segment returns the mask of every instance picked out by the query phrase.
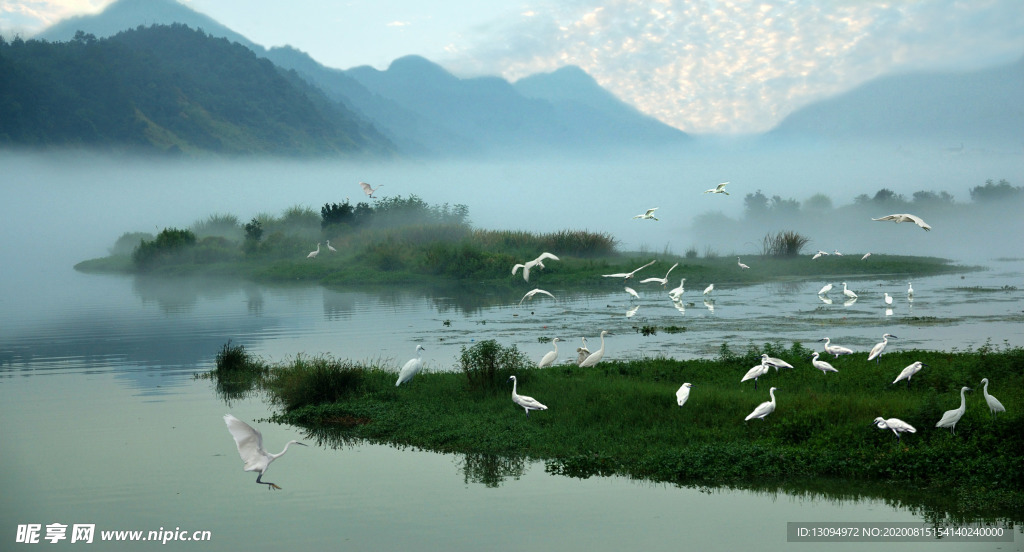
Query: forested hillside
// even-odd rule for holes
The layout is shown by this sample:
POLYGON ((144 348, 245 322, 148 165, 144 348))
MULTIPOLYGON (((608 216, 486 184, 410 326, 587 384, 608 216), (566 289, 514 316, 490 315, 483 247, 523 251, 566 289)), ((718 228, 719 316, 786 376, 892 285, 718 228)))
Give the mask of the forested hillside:
POLYGON ((177 24, 134 29, 103 39, 79 32, 72 41, 54 43, 32 40, 0 41, 0 146, 77 146, 193 154, 209 152, 225 154, 321 155, 325 154, 376 155, 392 153, 393 145, 370 124, 342 105, 332 101, 292 72, 287 73, 243 46, 177 24))

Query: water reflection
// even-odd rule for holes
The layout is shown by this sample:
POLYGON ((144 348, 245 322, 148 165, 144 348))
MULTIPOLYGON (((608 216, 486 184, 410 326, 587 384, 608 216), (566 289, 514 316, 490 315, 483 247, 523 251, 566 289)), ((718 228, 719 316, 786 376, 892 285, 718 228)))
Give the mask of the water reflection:
POLYGON ((457 462, 458 469, 463 473, 465 483, 473 483, 482 484, 487 487, 494 488, 498 487, 508 479, 518 480, 526 473, 527 465, 525 459, 517 457, 508 457, 491 454, 470 453, 461 455, 457 462))

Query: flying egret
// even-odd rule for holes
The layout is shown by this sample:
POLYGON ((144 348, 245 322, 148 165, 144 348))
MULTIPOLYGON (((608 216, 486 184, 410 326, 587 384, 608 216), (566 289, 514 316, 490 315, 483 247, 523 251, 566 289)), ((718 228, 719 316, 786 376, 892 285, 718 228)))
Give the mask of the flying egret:
POLYGON ((984 378, 980 381, 984 384, 983 391, 984 397, 994 418, 996 417, 998 412, 1005 412, 1005 408, 998 399, 988 393, 987 389, 989 382, 987 378, 984 378))
POLYGON ((931 226, 927 224, 924 220, 917 216, 910 214, 902 213, 904 214, 893 214, 878 218, 872 218, 873 221, 892 221, 896 223, 912 222, 926 231, 931 231, 931 226))
POLYGON ((639 300, 640 298, 637 292, 632 288, 628 286, 627 285, 624 289, 627 294, 636 299, 639 300))
POLYGON ((330 239, 326 240, 326 244, 329 251, 337 253, 336 252, 338 251, 332 246, 331 245, 329 240, 330 239))
POLYGON ((771 357, 767 354, 762 354, 762 362, 770 366, 774 367, 777 371, 781 368, 786 368, 793 369, 794 367, 790 364, 782 360, 777 358, 771 357))
POLYGON ((740 257, 737 257, 737 263, 740 269, 748 269, 751 268, 747 265, 741 262, 740 257))
POLYGON ((825 342, 824 351, 828 354, 833 354, 837 359, 840 355, 851 354, 854 352, 850 349, 842 346, 835 345, 831 345, 830 339, 829 337, 825 337, 820 340, 825 342))
POLYGON ((865 260, 873 254, 869 252, 862 256, 861 260, 865 260))
POLYGON ((624 279, 624 280, 628 280, 633 277, 634 274, 640 270, 654 264, 657 260, 652 260, 652 261, 628 273, 619 273, 603 275, 601 276, 606 277, 620 277, 624 279))
POLYGON ((887 306, 891 306, 893 303, 893 298, 886 292, 884 292, 884 301, 887 306))
POLYGON ((711 293, 714 289, 714 285, 713 283, 708 286, 707 286, 703 292, 703 295, 707 295, 711 293))
POLYGON ((955 425, 961 418, 965 412, 965 392, 973 390, 971 388, 964 386, 961 390, 961 403, 959 408, 951 410, 945 412, 940 420, 935 427, 950 428, 952 435, 955 435, 955 425))
POLYGON ((776 401, 774 396, 774 392, 778 388, 774 387, 771 387, 769 392, 772 400, 761 403, 744 419, 747 421, 754 418, 763 419, 775 410, 776 406, 776 401))
POLYGON ((278 485, 268 482, 262 482, 262 477, 272 462, 286 453, 290 445, 295 444, 306 446, 305 444, 295 440, 289 441, 281 452, 277 454, 270 454, 264 450, 261 433, 253 427, 229 414, 224 414, 224 420, 228 429, 234 439, 239 454, 244 463, 243 471, 253 471, 259 473, 256 482, 260 484, 268 485, 268 489, 281 489, 278 485))
POLYGON ((415 351, 416 357, 409 360, 402 368, 399 373, 399 376, 396 382, 396 387, 411 380, 414 376, 420 372, 423 366, 422 352, 426 349, 421 345, 417 344, 415 351))
POLYGON ((884 419, 883 417, 876 417, 872 424, 875 425, 880 429, 889 429, 893 431, 897 438, 898 442, 900 441, 901 433, 905 432, 912 433, 916 433, 916 429, 909 424, 897 418, 884 419))
POLYGON ((590 356, 591 352, 587 347, 587 341, 585 337, 581 337, 583 345, 575 350, 578 354, 576 363, 579 367, 586 358, 590 356))
POLYGON ((680 299, 684 292, 684 286, 686 278, 682 278, 679 286, 669 291, 669 297, 676 301, 680 299))
POLYGON ((672 270, 678 266, 678 262, 673 264, 667 272, 664 278, 651 277, 640 281, 640 283, 648 283, 655 282, 659 283, 663 286, 666 286, 668 281, 668 277, 672 270))
POLYGON ((513 381, 512 401, 516 404, 524 408, 524 409, 528 418, 531 410, 546 410, 547 407, 531 397, 517 394, 516 386, 517 386, 516 376, 509 376, 509 381, 513 381))
POLYGON ((534 259, 521 264, 515 264, 512 269, 512 274, 515 275, 521 267, 523 270, 523 276, 525 281, 529 281, 530 270, 535 266, 539 266, 541 268, 545 268, 543 260, 547 259, 556 260, 556 261, 560 260, 558 257, 548 252, 543 252, 541 255, 534 259))
POLYGON ((373 194, 383 185, 380 185, 376 188, 372 188, 371 185, 365 182, 360 182, 359 184, 365 194, 371 198, 374 198, 373 194))
POLYGON ((882 335, 882 341, 873 346, 867 358, 868 361, 872 360, 876 360, 876 365, 880 362, 879 358, 887 346, 889 338, 898 339, 896 336, 887 333, 882 335))
POLYGON ((843 288, 843 293, 847 298, 854 299, 855 299, 859 296, 851 290, 848 289, 846 281, 842 283, 844 290, 843 288))
POLYGON ((829 255, 830 254, 824 251, 820 250, 812 256, 812 260, 816 260, 821 257, 829 255))
POLYGON ((891 383, 894 384, 905 379, 907 382, 907 388, 909 389, 912 376, 919 372, 922 368, 928 366, 920 361, 916 361, 902 370, 895 380, 891 383))
POLYGON ((604 337, 609 333, 605 330, 603 330, 600 335, 601 343, 601 347, 596 351, 589 355, 584 361, 579 364, 580 367, 590 367, 595 365, 600 362, 603 357, 605 350, 605 346, 604 337))
POLYGON ((318 255, 320 251, 320 243, 317 244, 317 249, 314 251, 310 252, 307 256, 307 258, 316 258, 318 255))
POLYGON ((519 304, 521 305, 523 301, 529 298, 532 300, 533 296, 537 294, 543 294, 548 296, 554 298, 553 294, 543 289, 536 288, 529 291, 524 295, 519 304))
POLYGON ((704 191, 704 193, 710 193, 730 195, 729 193, 725 191, 725 186, 731 182, 724 182, 719 184, 715 188, 709 189, 704 191))
POLYGON ((652 214, 659 208, 655 207, 657 208, 652 208, 648 209, 645 213, 637 215, 631 218, 635 219, 649 219, 657 221, 660 220, 652 214))
POLYGON ((825 295, 830 292, 833 288, 833 284, 832 283, 828 283, 819 290, 818 295, 825 295))
POLYGON ((558 337, 552 339, 552 343, 554 350, 546 353, 538 363, 538 368, 544 368, 552 365, 557 358, 558 354, 557 342, 561 341, 558 337))
POLYGON ((741 383, 752 379, 755 381, 754 388, 757 389, 757 380, 768 373, 770 366, 762 360, 762 363, 751 368, 741 379, 741 383))
POLYGON ((685 404, 689 397, 690 391, 692 384, 690 383, 684 383, 676 392, 677 403, 681 407, 685 404))

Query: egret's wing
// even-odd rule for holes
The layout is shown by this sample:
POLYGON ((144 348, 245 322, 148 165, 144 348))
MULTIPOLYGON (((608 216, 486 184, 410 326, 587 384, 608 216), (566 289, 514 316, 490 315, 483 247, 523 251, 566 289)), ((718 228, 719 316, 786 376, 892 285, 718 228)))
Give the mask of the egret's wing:
POLYGON ((916 429, 909 424, 899 419, 893 418, 886 421, 887 425, 891 428, 894 428, 902 432, 916 433, 916 429))
POLYGON ((525 264, 515 264, 512 268, 512 275, 516 275, 516 274, 520 268, 525 268, 525 264))
POLYGON ((359 184, 364 192, 364 193, 369 194, 373 192, 372 188, 369 184, 364 182, 360 182, 359 184))
POLYGON ((244 463, 246 469, 257 463, 262 461, 264 453, 262 445, 262 436, 260 432, 246 423, 227 413, 224 417, 225 422, 236 443, 239 454, 244 463))
POLYGON ((924 220, 917 216, 908 214, 909 215, 905 215, 912 220, 916 224, 923 229, 927 231, 931 230, 931 226, 927 224, 924 220))
POLYGON ((535 262, 539 262, 544 260, 545 259, 549 259, 559 261, 557 260, 561 260, 556 256, 555 255, 548 252, 543 252, 536 260, 535 258, 535 262))
POLYGON ((628 273, 615 273, 617 274, 613 274, 601 275, 604 277, 625 277, 631 275, 628 273))
POLYGON ((628 274, 630 275, 634 274, 642 269, 650 266, 656 262, 656 260, 652 260, 652 261, 636 269, 630 273, 628 274))
POLYGON ((526 408, 537 410, 546 410, 547 407, 538 401, 533 398, 528 396, 518 395, 518 404, 526 408))
POLYGON ((673 269, 677 267, 679 263, 678 262, 674 264, 673 264, 668 271, 667 271, 664 279, 667 280, 669 275, 673 269))
POLYGON ((679 388, 676 393, 677 401, 678 405, 681 406, 688 400, 690 389, 684 385, 679 388))
POLYGON ((901 215, 894 214, 890 214, 892 215, 888 215, 878 218, 872 218, 873 221, 882 221, 899 220, 900 216, 901 215))

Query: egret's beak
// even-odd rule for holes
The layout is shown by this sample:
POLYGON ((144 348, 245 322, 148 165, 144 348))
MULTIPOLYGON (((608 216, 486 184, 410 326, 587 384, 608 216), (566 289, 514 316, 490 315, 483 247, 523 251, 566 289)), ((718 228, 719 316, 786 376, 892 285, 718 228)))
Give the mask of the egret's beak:
POLYGON ((295 444, 303 446, 309 446, 304 443, 300 442, 296 442, 295 444))

